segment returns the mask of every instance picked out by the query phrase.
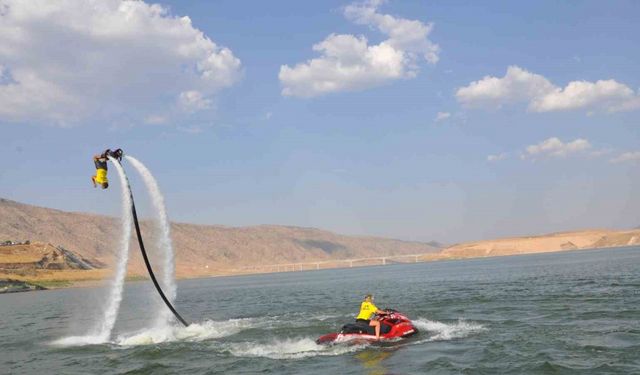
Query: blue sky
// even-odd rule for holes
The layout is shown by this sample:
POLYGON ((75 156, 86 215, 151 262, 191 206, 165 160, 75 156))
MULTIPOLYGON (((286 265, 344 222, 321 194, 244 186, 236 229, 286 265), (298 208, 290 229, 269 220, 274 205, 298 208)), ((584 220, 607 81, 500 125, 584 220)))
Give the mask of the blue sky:
MULTIPOLYGON (((640 3, 635 1, 517 2, 399 1, 356 3, 333 1, 316 2, 190 1, 160 2, 161 9, 144 3, 124 7, 116 0, 93 1, 80 8, 74 1, 41 3, 0 0, 7 10, 0 35, 0 55, 0 196, 27 203, 67 210, 116 215, 119 211, 119 189, 100 191, 91 187, 92 154, 116 145, 145 163, 154 173, 164 193, 170 218, 175 221, 230 225, 279 224, 317 227, 343 233, 450 242, 596 227, 625 228, 639 226, 640 121, 640 51, 640 3)), ((132 175, 137 198, 145 208, 142 184, 132 175)))

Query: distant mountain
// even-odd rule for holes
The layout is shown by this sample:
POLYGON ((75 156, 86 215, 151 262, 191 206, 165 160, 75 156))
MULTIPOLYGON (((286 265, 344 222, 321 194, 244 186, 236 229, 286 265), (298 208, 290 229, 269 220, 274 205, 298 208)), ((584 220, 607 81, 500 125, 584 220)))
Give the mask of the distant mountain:
POLYGON ((430 241, 425 244, 427 244, 435 248, 442 248, 446 247, 446 245, 437 241, 430 241))
MULTIPOLYGON (((183 277, 221 273, 228 269, 276 264, 312 262, 409 254, 437 253, 441 249, 437 242, 423 243, 364 236, 346 236, 314 228, 268 225, 245 227, 231 227, 172 223, 171 227, 176 259, 177 274, 183 277)), ((61 246, 86 259, 92 259, 109 265, 113 264, 119 241, 119 219, 92 214, 68 212, 24 204, 0 198, 0 241, 38 241, 61 246)), ((129 269, 131 273, 143 274, 144 270, 137 243, 134 239, 131 243, 132 258, 129 269)), ((142 222, 142 229, 146 247, 153 253, 153 227, 150 222, 142 222)))
POLYGON ((626 230, 592 229, 588 230, 554 233, 540 235, 508 238, 471 242, 453 245, 444 249, 437 254, 427 254, 421 260, 431 260, 454 259, 501 256, 586 249, 634 246, 640 245, 640 230, 626 230))

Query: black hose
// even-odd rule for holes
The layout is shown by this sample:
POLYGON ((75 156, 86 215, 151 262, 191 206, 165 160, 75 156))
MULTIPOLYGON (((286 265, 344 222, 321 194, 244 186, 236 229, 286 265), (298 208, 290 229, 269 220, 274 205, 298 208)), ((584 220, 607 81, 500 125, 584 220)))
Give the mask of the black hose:
POLYGON ((167 298, 164 293, 156 278, 146 252, 141 234, 140 227, 138 221, 134 200, 131 188, 128 179, 125 173, 125 178, 127 183, 127 187, 130 195, 131 203, 131 207, 134 223, 135 228, 140 249, 147 269, 151 279, 156 289, 164 302, 178 320, 186 327, 189 325, 181 316, 176 310, 171 303, 167 298))

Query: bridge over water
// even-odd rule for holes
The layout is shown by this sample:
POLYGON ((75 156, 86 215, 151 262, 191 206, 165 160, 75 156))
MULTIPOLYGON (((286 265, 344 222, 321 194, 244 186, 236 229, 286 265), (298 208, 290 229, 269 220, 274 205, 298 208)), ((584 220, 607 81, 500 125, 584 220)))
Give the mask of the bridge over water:
POLYGON ((294 263, 286 263, 250 266, 240 268, 238 271, 251 272, 288 272, 310 270, 315 270, 333 268, 350 268, 362 266, 382 265, 402 263, 418 263, 420 258, 431 253, 421 253, 419 254, 409 254, 397 255, 374 257, 360 258, 340 259, 294 263))

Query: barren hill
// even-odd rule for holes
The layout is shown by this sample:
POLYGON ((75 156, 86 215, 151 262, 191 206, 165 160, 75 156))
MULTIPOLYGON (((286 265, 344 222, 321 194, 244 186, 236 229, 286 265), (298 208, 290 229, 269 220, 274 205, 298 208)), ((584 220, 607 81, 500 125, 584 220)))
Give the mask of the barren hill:
POLYGON ((444 249, 437 254, 431 254, 424 256, 422 260, 453 259, 500 256, 537 253, 572 250, 640 245, 640 229, 630 230, 592 229, 588 230, 554 233, 534 236, 507 238, 472 242, 453 245, 444 249))
MULTIPOLYGON (((438 251, 437 243, 420 243, 373 237, 341 235, 319 229, 269 225, 246 227, 226 227, 173 223, 171 227, 174 246, 176 253, 177 275, 184 277, 226 273, 229 269, 269 264, 296 263, 354 258, 378 257, 392 255, 433 253, 438 251)), ((114 260, 114 253, 118 250, 119 220, 111 217, 82 213, 75 213, 33 206, 0 198, 0 242, 7 240, 18 241, 38 241, 60 245, 86 259, 91 259, 110 265, 114 260)), ((144 274, 143 266, 136 241, 131 241, 132 258, 129 269, 131 274, 144 274)), ((142 229, 146 247, 152 248, 153 228, 150 222, 142 222, 142 229)))

